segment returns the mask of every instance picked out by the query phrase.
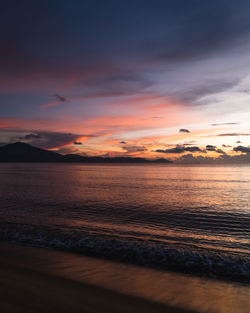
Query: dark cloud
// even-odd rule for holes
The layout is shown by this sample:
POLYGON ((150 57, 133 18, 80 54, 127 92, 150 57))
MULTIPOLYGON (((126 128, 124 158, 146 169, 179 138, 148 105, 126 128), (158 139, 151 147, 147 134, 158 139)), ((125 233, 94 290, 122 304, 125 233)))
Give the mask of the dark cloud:
MULTIPOLYGON (((226 0, 213 1, 213 0, 208 2, 190 1, 187 2, 181 1, 182 7, 178 14, 171 12, 174 16, 175 23, 171 25, 175 30, 175 38, 177 39, 172 41, 172 45, 165 47, 165 53, 162 54, 162 58, 173 61, 179 61, 194 58, 202 54, 207 54, 214 50, 222 49, 234 40, 243 34, 239 32, 249 32, 245 28, 250 22, 248 21, 249 7, 250 7, 248 2, 243 0, 242 6, 236 5, 235 1, 224 1, 226 0), (236 16, 233 21, 230 16, 236 16), (182 42, 179 41, 181 37, 182 42)), ((180 7, 180 1, 175 1, 176 5, 180 7)))
POLYGON ((231 145, 227 145, 223 144, 222 147, 228 148, 233 147, 231 145))
POLYGON ((18 138, 21 140, 25 139, 23 140, 41 139, 43 137, 39 134, 30 133, 32 134, 28 134, 23 137, 18 138))
POLYGON ((238 142, 238 144, 242 142, 240 141, 236 141, 237 144, 238 142))
POLYGON ((234 147, 233 151, 234 150, 236 152, 240 152, 249 154, 250 152, 250 147, 238 146, 239 147, 234 147))
POLYGON ((208 145, 207 144, 206 149, 201 149, 200 147, 196 146, 187 147, 183 145, 177 145, 176 147, 167 149, 159 149, 155 151, 155 152, 171 154, 179 154, 187 152, 191 152, 193 153, 198 152, 203 153, 207 153, 207 151, 212 151, 216 152, 220 154, 225 154, 225 152, 221 149, 217 149, 217 147, 212 145, 208 145))
POLYGON ((187 129, 182 129, 184 128, 178 130, 180 131, 178 132, 183 133, 189 133, 191 132, 187 129))
POLYGON ((155 152, 161 153, 174 154, 180 154, 185 152, 185 148, 182 146, 176 146, 175 148, 165 149, 166 150, 161 149, 157 149, 155 152))
POLYGON ((219 134, 216 136, 250 136, 250 133, 225 133, 223 134, 219 134))
POLYGON ((206 148, 207 151, 216 151, 216 146, 211 145, 207 145, 206 148))
POLYGON ((69 154, 76 154, 84 156, 85 156, 87 155, 83 152, 79 151, 76 147, 68 146, 67 147, 63 147, 56 149, 56 153, 57 152, 64 155, 69 154))
POLYGON ((214 158, 206 156, 207 157, 201 156, 194 156, 191 154, 184 155, 174 161, 177 163, 192 164, 249 164, 250 162, 250 153, 248 153, 237 155, 231 156, 227 154, 224 153, 217 158, 214 158))
POLYGON ((53 95, 56 99, 57 100, 61 102, 65 102, 68 100, 66 98, 60 95, 56 94, 53 95))
POLYGON ((125 141, 120 141, 120 144, 127 144, 127 142, 125 141))
POLYGON ((74 145, 82 145, 82 142, 74 141, 74 145))
POLYGON ((47 149, 60 147, 65 145, 72 144, 85 135, 81 135, 69 133, 55 132, 47 132, 43 131, 39 132, 35 131, 22 137, 15 138, 23 141, 27 141, 30 143, 42 148, 47 148, 47 149))
POLYGON ((220 149, 213 145, 207 145, 206 148, 207 151, 212 151, 216 152, 220 154, 225 154, 225 152, 221 149, 220 149))
MULTIPOLYGON (((63 1, 59 6, 57 1, 44 1, 36 3, 29 1, 15 1, 15 5, 5 1, 1 8, 0 16, 1 26, 5 26, 5 32, 2 32, 0 37, 3 48, 0 52, 0 67, 5 69, 7 74, 13 73, 21 76, 25 72, 47 72, 47 77, 54 76, 56 71, 58 77, 64 72, 74 73, 78 67, 85 71, 102 68, 109 64, 116 68, 123 66, 123 77, 127 75, 127 63, 132 68, 143 62, 149 64, 155 60, 171 64, 186 61, 220 49, 227 49, 229 44, 233 45, 235 40, 249 33, 250 24, 249 17, 250 5, 248 1, 242 0, 239 4, 234 1, 222 0, 199 1, 195 0, 157 1, 157 5, 152 1, 127 1, 111 0, 107 3, 102 1, 78 1, 72 6, 68 1, 63 1), (102 31, 102 36, 100 36, 100 27, 102 31)), ((201 91, 196 91, 196 95, 204 93, 204 86, 201 91)), ((112 78, 108 84, 108 90, 112 85, 112 78)), ((125 93, 130 88, 124 87, 125 93)), ((118 87, 114 87, 115 94, 118 87)), ((103 89, 107 89, 105 84, 103 89)))
POLYGON ((191 147, 187 147, 183 148, 186 150, 184 151, 193 152, 198 152, 207 153, 205 151, 200 149, 199 147, 195 146, 191 147))
POLYGON ((145 146, 129 145, 125 145, 127 146, 123 146, 122 149, 126 151, 127 153, 140 152, 147 151, 147 148, 145 146))
POLYGON ((236 125, 241 123, 237 122, 227 122, 225 123, 215 123, 210 125, 212 126, 216 126, 231 125, 236 125))
POLYGON ((162 153, 173 154, 180 154, 186 152, 199 152, 206 153, 206 151, 199 148, 200 147, 195 146, 191 147, 187 147, 179 145, 176 146, 176 147, 168 149, 158 149, 154 152, 162 153))
POLYGON ((192 86, 189 85, 185 86, 181 86, 181 89, 178 88, 177 91, 174 92, 170 90, 168 91, 168 95, 183 102, 195 104, 195 101, 207 95, 209 95, 227 90, 231 88, 235 85, 237 84, 238 80, 234 79, 232 79, 228 81, 208 81, 204 84, 205 83, 197 83, 196 81, 196 84, 192 86))
POLYGON ((196 143, 196 141, 192 140, 188 141, 186 141, 182 144, 185 146, 187 146, 192 145, 196 143))
POLYGON ((226 154, 223 150, 218 148, 217 150, 216 148, 216 152, 220 154, 226 154))
MULTIPOLYGON (((151 82, 140 74, 135 72, 128 74, 121 71, 116 70, 117 73, 110 73, 86 80, 84 80, 84 88, 80 88, 83 92, 78 96, 83 97, 89 98, 96 97, 112 97, 132 95, 138 93, 151 86, 152 86, 152 82, 151 82)), ((78 83, 81 85, 81 82, 78 83)))

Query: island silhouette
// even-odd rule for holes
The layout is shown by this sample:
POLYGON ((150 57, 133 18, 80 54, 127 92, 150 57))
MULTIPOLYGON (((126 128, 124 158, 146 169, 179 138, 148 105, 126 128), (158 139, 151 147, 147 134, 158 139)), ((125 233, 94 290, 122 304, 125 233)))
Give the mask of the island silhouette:
POLYGON ((87 156, 83 156, 76 154, 71 154, 63 155, 56 152, 43 149, 39 148, 23 142, 16 142, 0 147, 0 162, 51 162, 58 163, 56 162, 79 163, 172 163, 172 161, 162 158, 151 160, 146 159, 138 157, 106 157, 92 156, 94 157, 87 156))

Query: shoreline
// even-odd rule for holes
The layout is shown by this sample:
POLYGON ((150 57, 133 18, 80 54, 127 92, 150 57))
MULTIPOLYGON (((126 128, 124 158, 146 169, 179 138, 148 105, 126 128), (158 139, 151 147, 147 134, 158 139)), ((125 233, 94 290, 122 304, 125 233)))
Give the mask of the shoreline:
POLYGON ((212 312, 238 313, 249 312, 250 304, 250 287, 243 285, 210 280, 169 272, 147 269, 136 266, 77 255, 72 253, 53 251, 39 248, 15 245, 1 242, 0 247, 0 270, 1 288, 0 297, 1 305, 6 313, 13 312, 108 312, 166 312, 179 313, 199 312, 203 313, 212 312))
POLYGON ((92 235, 86 232, 82 233, 75 232, 73 237, 69 238, 67 231, 55 231, 46 226, 19 224, 14 223, 14 228, 11 222, 5 222, 0 227, 0 237, 5 241, 20 245, 35 247, 56 251, 76 254, 121 263, 129 264, 141 267, 163 271, 169 271, 184 274, 188 274, 200 278, 218 280, 224 282, 250 284, 250 261, 248 256, 245 258, 240 255, 227 254, 227 252, 218 254, 216 251, 207 251, 206 249, 194 250, 184 246, 179 248, 171 245, 159 246, 152 246, 145 244, 141 241, 120 240, 114 236, 107 237, 99 235, 92 235))

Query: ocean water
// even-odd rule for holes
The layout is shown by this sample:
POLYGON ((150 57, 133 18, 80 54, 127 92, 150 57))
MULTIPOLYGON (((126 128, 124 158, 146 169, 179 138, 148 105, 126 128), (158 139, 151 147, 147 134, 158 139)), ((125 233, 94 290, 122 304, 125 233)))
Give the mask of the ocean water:
POLYGON ((250 282, 250 166, 197 166, 146 164, 135 165, 69 164, 13 164, 1 163, 0 168, 0 239, 16 243, 72 251, 88 255, 127 262, 145 266, 177 271, 208 277, 250 282))

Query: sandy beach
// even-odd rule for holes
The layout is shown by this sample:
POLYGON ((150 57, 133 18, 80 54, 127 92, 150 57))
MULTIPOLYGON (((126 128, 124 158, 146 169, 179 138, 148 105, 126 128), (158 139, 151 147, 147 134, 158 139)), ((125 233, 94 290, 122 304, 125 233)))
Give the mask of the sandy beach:
POLYGON ((182 313, 195 312, 221 312, 225 313, 236 312, 249 312, 250 305, 249 294, 249 287, 241 285, 233 285, 228 283, 208 281, 174 273, 162 273, 158 271, 91 258, 68 253, 47 250, 36 248, 1 243, 0 272, 0 292, 1 312, 66 312, 119 312, 178 312, 182 313))
MULTIPOLYGON (((129 312, 174 312, 187 313, 193 311, 185 310, 181 310, 140 298, 122 294, 96 286, 57 275, 53 275, 47 267, 47 274, 43 266, 41 269, 36 262, 30 264, 28 258, 37 253, 36 261, 42 261, 42 258, 39 259, 42 249, 14 246, 6 244, 1 244, 0 272, 0 300, 1 312, 7 313, 18 312, 32 313, 37 312, 77 312, 95 313, 104 312, 110 313, 129 312)), ((57 252, 44 250, 45 255, 58 256, 57 252)))
MULTIPOLYGON (((172 310, 163 305, 122 295, 111 291, 55 276, 49 275, 32 270, 28 270, 20 267, 1 263, 0 277, 0 292, 1 312, 9 313, 10 312, 55 312, 108 312, 173 312, 172 310)), ((184 312, 181 310, 176 310, 174 312, 184 312)))

